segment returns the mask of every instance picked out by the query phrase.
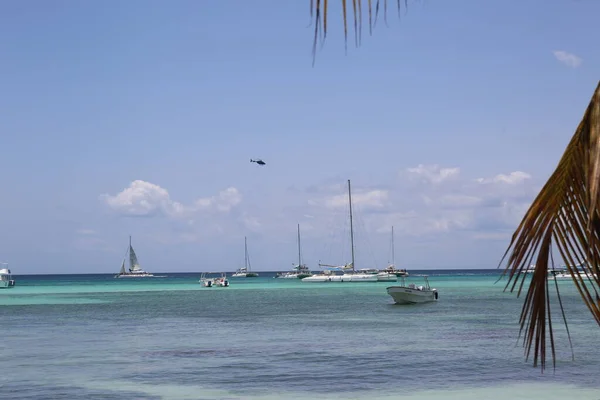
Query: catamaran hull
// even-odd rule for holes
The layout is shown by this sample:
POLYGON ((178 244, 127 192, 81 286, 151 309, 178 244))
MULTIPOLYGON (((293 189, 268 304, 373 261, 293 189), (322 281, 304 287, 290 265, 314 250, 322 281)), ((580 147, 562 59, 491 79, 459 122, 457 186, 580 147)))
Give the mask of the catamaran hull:
POLYGON ((304 282, 366 282, 377 282, 377 275, 367 274, 346 274, 344 275, 315 275, 305 278, 300 281, 304 282))
POLYGON ((437 301, 438 297, 437 290, 433 289, 429 290, 421 290, 398 286, 387 287, 387 292, 393 299, 396 304, 416 304, 421 303, 432 302, 437 301))
POLYGON ((377 281, 380 282, 397 282, 397 277, 395 274, 387 273, 380 273, 376 275, 377 277, 377 281))
POLYGON ((115 277, 120 278, 145 278, 156 277, 152 274, 147 274, 141 275, 143 274, 138 275, 134 274, 127 274, 123 275, 118 275, 115 277))

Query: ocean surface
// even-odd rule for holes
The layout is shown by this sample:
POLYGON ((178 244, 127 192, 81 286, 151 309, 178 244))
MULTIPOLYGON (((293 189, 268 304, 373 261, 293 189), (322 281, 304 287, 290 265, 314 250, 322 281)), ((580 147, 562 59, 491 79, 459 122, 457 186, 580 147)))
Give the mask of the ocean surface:
POLYGON ((524 358, 522 345, 518 341, 518 319, 523 299, 503 290, 505 281, 497 282, 499 270, 411 271, 409 282, 422 283, 421 274, 428 274, 431 285, 439 290, 439 302, 416 305, 395 305, 384 289, 394 283, 305 283, 298 280, 273 279, 274 273, 261 272, 260 278, 233 278, 229 288, 203 288, 198 282, 199 274, 164 273, 164 278, 136 279, 113 279, 113 274, 16 276, 17 287, 0 291, 0 399, 461 399, 600 399, 600 352, 599 347, 600 331, 569 280, 559 282, 574 347, 574 361, 556 302, 553 317, 557 347, 557 366, 554 372, 551 363, 543 374, 524 358))

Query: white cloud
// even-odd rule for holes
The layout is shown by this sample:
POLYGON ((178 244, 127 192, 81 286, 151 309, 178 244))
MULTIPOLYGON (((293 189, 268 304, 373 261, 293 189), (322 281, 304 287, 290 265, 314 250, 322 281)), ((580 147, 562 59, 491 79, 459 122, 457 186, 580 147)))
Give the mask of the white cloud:
MULTIPOLYGON (((380 208, 384 207, 386 205, 389 195, 387 190, 372 190, 371 191, 355 193, 352 194, 352 201, 353 205, 365 207, 380 208)), ((324 199, 324 205, 329 208, 339 208, 348 207, 349 198, 347 194, 341 194, 339 195, 331 196, 324 199)))
POLYGON ((571 53, 569 53, 565 51, 559 50, 554 50, 553 53, 556 59, 562 63, 570 67, 575 68, 579 67, 582 64, 583 60, 579 57, 571 53))
POLYGON ((512 185, 521 183, 532 178, 530 174, 520 171, 514 171, 507 175, 503 174, 499 174, 492 178, 479 178, 475 180, 479 183, 485 184, 494 183, 506 183, 512 185))
POLYGON ((207 198, 198 199, 195 203, 196 209, 213 209, 222 212, 227 212, 240 203, 242 199, 241 195, 237 189, 233 187, 229 187, 218 194, 218 195, 207 198))
POLYGON ((411 177, 420 179, 421 181, 433 184, 438 184, 445 181, 459 177, 460 172, 460 168, 456 167, 450 168, 441 168, 438 164, 429 165, 419 164, 417 167, 409 168, 407 170, 411 177))
POLYGON ((238 190, 232 187, 225 189, 215 196, 197 199, 191 206, 184 206, 182 203, 172 200, 167 190, 155 184, 141 180, 135 180, 126 188, 115 195, 104 194, 100 196, 101 200, 111 209, 120 214, 128 216, 150 216, 161 215, 173 217, 188 215, 197 211, 208 210, 223 212, 228 212, 241 202, 241 196, 238 190))

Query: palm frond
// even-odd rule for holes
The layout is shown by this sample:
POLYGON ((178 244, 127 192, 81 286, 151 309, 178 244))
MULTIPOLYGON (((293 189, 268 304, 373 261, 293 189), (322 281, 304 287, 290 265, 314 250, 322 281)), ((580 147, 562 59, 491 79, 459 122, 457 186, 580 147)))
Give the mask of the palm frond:
MULTIPOLYGON (((535 258, 535 266, 520 316, 521 335, 524 331, 523 343, 527 360, 534 348, 533 363, 535 367, 539 362, 543 372, 546 364, 546 345, 549 338, 553 364, 555 368, 556 359, 548 289, 549 275, 554 268, 552 249, 557 249, 582 299, 600 326, 600 114, 600 82, 580 123, 553 173, 528 210, 513 236, 500 264, 508 257, 507 264, 502 276, 509 275, 505 290, 509 288, 511 292, 518 286, 517 297, 521 294, 526 278, 525 270, 535 258), (577 271, 577 265, 582 265, 583 273, 577 271)), ((566 327, 566 319, 557 283, 555 286, 563 319, 566 327)))
MULTIPOLYGON (((327 36, 328 23, 329 3, 333 0, 310 0, 310 13, 313 20, 314 26, 313 55, 313 66, 316 59, 316 51, 319 40, 324 41, 327 36)), ((365 4, 362 0, 351 0, 351 17, 348 13, 348 0, 337 0, 341 3, 344 32, 345 47, 347 51, 348 31, 348 23, 353 21, 355 46, 359 47, 362 41, 363 11, 365 4)), ((366 0, 366 7, 368 14, 369 34, 371 35, 376 24, 379 15, 380 5, 383 4, 384 16, 384 20, 387 26, 388 0, 366 0)), ((402 4, 401 0, 396 0, 396 6, 399 17, 402 8, 402 4)), ((403 5, 406 12, 408 6, 408 0, 404 0, 403 5)))

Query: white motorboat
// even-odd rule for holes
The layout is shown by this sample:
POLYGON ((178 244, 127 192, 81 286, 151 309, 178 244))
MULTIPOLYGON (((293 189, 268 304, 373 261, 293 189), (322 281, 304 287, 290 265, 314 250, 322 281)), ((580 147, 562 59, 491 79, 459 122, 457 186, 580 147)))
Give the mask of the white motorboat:
POLYGON ((298 264, 293 267, 292 271, 285 272, 281 272, 276 274, 275 278, 284 279, 302 279, 310 276, 313 274, 310 270, 306 265, 302 263, 301 251, 300 230, 300 226, 298 223, 297 230, 298 256, 298 264))
POLYGON ((0 263, 0 289, 7 288, 11 288, 15 286, 15 281, 12 277, 12 275, 7 263, 0 263))
POLYGON ((245 247, 245 266, 236 270, 236 272, 232 274, 231 278, 237 278, 244 277, 246 278, 257 277, 260 275, 259 274, 251 271, 251 267, 250 263, 246 237, 244 237, 245 247))
POLYGON ((199 281, 204 287, 229 287, 229 282, 225 272, 220 273, 220 277, 210 277, 210 275, 214 273, 208 272, 203 272, 199 281))
POLYGON ((377 282, 378 278, 376 274, 364 273, 355 269, 354 233, 353 228, 352 200, 351 195, 351 187, 350 180, 348 180, 348 190, 349 212, 350 222, 351 262, 343 266, 337 266, 319 263, 319 266, 327 268, 322 273, 313 275, 302 279, 302 282, 377 282), (336 274, 336 272, 342 272, 342 274, 336 274))
POLYGON ((393 299, 396 304, 413 304, 429 302, 433 302, 438 300, 438 290, 430 287, 427 276, 424 276, 425 285, 417 286, 413 283, 412 283, 407 286, 405 282, 405 278, 401 277, 401 285, 387 287, 387 292, 393 299))
POLYGON ((119 273, 113 277, 118 278, 138 278, 155 277, 152 273, 145 271, 141 268, 134 250, 131 243, 131 235, 129 238, 129 246, 122 262, 122 265, 119 273), (127 254, 129 254, 129 268, 130 269, 126 270, 125 265, 125 261, 127 257, 127 254))

